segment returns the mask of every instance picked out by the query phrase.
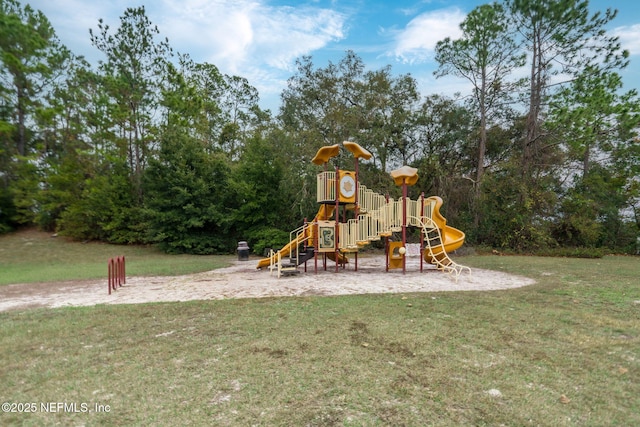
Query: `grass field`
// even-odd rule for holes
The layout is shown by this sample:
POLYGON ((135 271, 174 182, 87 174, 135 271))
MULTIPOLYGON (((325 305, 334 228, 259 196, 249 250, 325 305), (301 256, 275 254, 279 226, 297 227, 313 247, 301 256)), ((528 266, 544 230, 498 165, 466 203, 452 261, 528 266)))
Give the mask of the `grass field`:
POLYGON ((107 262, 109 258, 122 255, 126 257, 127 275, 177 275, 205 271, 225 266, 232 257, 185 255, 168 255, 152 247, 140 246, 111 245, 97 242, 73 242, 61 237, 54 237, 50 234, 33 230, 27 230, 0 237, 0 285, 15 283, 24 283, 105 278, 107 274, 107 262))
MULTIPOLYGON (((24 412, 0 412, 0 425, 73 425, 370 426, 574 426, 640 426, 640 258, 611 256, 593 260, 531 257, 470 256, 457 259, 465 264, 524 275, 538 280, 536 285, 507 291, 232 300, 33 310, 0 313, 0 402, 14 402, 9 408, 24 412)), ((0 252, 1 268, 17 263, 0 252)), ((61 260, 67 244, 59 245, 61 260)))

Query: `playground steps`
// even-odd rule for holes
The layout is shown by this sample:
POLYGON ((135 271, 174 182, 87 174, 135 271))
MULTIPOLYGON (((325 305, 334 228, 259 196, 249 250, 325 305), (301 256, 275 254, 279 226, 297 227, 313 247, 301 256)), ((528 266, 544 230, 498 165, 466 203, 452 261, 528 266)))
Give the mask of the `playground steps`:
POLYGON ((297 268, 297 266, 281 266, 279 269, 279 276, 288 276, 300 274, 300 272, 297 268))
POLYGON ((297 257, 292 254, 289 258, 289 266, 296 267, 313 258, 315 253, 314 247, 310 246, 304 251, 297 251, 297 257))
POLYGON ((297 249, 290 254, 290 255, 283 258, 280 256, 280 252, 274 253, 276 252, 271 251, 270 256, 272 262, 269 268, 271 272, 277 271, 278 277, 296 275, 300 273, 297 267, 315 256, 315 251, 314 247, 308 247, 303 252, 297 249))

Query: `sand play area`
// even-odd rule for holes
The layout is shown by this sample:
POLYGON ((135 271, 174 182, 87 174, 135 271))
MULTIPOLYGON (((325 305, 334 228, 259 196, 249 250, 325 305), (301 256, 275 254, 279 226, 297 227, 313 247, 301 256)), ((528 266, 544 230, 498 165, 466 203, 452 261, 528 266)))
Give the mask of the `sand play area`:
POLYGON ((314 273, 313 261, 308 262, 306 274, 303 266, 299 267, 300 274, 280 278, 266 270, 256 270, 257 258, 246 261, 235 261, 232 266, 195 274, 170 277, 126 277, 126 283, 109 296, 107 278, 102 280, 28 284, 16 284, 0 286, 0 311, 43 307, 88 306, 100 304, 130 304, 151 302, 270 297, 397 293, 460 291, 487 291, 520 287, 534 284, 533 279, 492 271, 472 268, 470 273, 463 272, 457 280, 425 263, 421 273, 418 258, 407 258, 406 275, 399 269, 386 272, 384 255, 360 256, 356 272, 352 261, 336 273, 334 264, 330 261, 325 272, 320 261, 318 272, 314 273))

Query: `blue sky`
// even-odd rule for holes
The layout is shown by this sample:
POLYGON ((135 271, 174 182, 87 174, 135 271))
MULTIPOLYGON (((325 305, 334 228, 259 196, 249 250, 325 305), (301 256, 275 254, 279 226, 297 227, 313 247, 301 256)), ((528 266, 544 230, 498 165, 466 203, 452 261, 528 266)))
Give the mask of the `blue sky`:
MULTIPOLYGON (((432 57, 435 44, 446 37, 458 38, 459 24, 472 9, 490 1, 468 0, 314 0, 305 1, 261 0, 106 0, 101 1, 73 0, 23 0, 47 16, 63 43, 77 55, 83 55, 95 65, 102 55, 90 43, 89 28, 96 30, 100 18, 113 29, 119 27, 120 19, 126 8, 144 5, 148 17, 159 29, 162 36, 167 37, 174 51, 188 54, 194 61, 214 63, 223 73, 243 76, 259 90, 262 107, 276 112, 280 104, 279 95, 286 86, 286 80, 295 73, 295 60, 304 55, 311 55, 316 66, 325 67, 329 61, 337 62, 351 49, 362 58, 369 70, 376 70, 390 64, 395 75, 409 73, 419 82, 419 88, 424 95, 438 93, 449 95, 469 89, 465 81, 451 77, 435 79, 432 72, 438 67, 432 57)), ((619 16, 607 27, 610 32, 620 37, 623 47, 631 52, 631 65, 622 73, 626 89, 640 88, 640 3, 636 0, 609 1, 590 0, 593 11, 614 7, 619 10, 619 16)))

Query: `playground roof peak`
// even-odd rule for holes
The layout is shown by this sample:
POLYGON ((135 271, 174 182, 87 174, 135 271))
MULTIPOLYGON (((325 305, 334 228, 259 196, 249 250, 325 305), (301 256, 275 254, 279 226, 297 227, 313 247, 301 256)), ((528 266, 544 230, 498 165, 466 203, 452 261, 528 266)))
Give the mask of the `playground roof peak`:
POLYGON ((356 159, 361 158, 367 160, 371 158, 372 154, 367 150, 362 147, 358 144, 354 142, 350 141, 344 141, 343 143, 344 147, 352 153, 356 159))
MULTIPOLYGON (((328 162, 332 158, 338 155, 340 148, 339 144, 333 144, 335 145, 321 147, 317 152, 314 158, 312 159, 312 163, 318 165, 322 165, 328 162)), ((373 155, 368 151, 355 142, 349 141, 344 141, 343 144, 346 149, 351 152, 356 159, 362 158, 366 160, 370 159, 373 155)))
POLYGON ((405 165, 400 168, 390 172, 390 174, 394 180, 395 183, 398 187, 404 184, 411 186, 416 184, 418 179, 418 169, 405 165))
POLYGON ((334 145, 321 147, 318 151, 315 156, 312 160, 313 164, 322 165, 326 163, 333 157, 337 156, 339 152, 339 144, 334 145))

